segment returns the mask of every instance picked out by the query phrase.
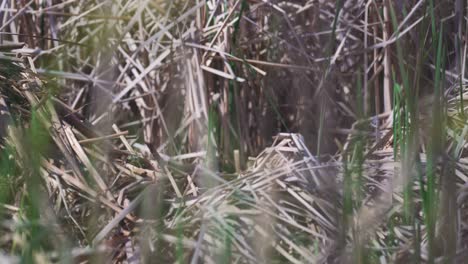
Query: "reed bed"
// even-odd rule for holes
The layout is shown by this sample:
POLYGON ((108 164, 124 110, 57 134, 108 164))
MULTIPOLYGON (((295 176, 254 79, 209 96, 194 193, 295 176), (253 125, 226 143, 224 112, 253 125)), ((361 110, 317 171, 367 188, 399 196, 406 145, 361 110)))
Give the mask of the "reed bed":
POLYGON ((351 0, 342 1, 220 0, 117 0, 23 1, 7 0, 0 2, 0 263, 436 263, 462 263, 467 255, 467 218, 468 176, 466 103, 468 96, 466 77, 466 7, 464 1, 397 1, 351 0))

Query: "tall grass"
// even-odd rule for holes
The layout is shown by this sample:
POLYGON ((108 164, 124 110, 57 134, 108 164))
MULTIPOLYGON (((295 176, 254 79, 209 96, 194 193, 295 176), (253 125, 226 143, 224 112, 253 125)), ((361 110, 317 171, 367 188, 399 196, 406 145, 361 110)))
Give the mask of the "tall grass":
POLYGON ((466 245, 464 217, 467 188, 465 94, 466 49, 463 1, 285 1, 217 0, 97 1, 91 0, 27 2, 5 0, 0 5, 0 262, 23 263, 125 263, 426 263, 462 263, 466 245))

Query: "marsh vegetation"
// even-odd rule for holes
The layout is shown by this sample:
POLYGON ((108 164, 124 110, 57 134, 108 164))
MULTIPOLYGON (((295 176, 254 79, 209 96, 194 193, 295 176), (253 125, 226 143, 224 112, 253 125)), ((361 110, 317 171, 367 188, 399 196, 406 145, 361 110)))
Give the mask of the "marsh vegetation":
POLYGON ((465 1, 457 0, 382 0, 69 0, 6 0, 0 1, 0 263, 403 263, 462 263, 467 256, 468 144, 466 57, 468 36, 465 1))

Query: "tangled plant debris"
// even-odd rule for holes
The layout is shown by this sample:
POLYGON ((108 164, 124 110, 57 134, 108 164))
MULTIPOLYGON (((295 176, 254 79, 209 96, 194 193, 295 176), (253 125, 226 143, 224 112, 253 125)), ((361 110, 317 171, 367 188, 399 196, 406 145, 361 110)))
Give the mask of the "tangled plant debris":
POLYGON ((462 263, 467 254, 466 201, 468 190, 466 99, 466 7, 463 1, 396 1, 350 0, 342 1, 220 0, 14 1, 7 0, 0 2, 0 263, 317 263, 462 263))

